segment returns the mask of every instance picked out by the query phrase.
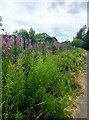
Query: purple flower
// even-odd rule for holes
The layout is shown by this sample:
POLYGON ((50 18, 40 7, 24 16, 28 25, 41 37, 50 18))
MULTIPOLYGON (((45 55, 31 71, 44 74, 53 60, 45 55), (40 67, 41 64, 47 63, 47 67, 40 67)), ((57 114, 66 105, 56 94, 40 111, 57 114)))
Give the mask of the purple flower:
POLYGON ((29 46, 30 50, 32 50, 32 45, 29 46))

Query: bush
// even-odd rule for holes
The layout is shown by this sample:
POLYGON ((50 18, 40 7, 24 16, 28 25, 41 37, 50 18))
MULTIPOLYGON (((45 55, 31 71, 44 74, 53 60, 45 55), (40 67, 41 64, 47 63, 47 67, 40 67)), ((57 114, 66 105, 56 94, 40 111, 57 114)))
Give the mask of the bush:
POLYGON ((73 40, 71 44, 76 47, 81 47, 81 49, 84 45, 84 41, 76 38, 76 39, 73 40))

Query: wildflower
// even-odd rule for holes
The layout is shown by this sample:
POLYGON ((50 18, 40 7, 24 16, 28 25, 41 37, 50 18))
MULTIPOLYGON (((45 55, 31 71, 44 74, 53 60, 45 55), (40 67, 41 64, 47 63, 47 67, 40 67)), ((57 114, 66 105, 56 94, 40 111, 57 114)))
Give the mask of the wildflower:
POLYGON ((30 50, 32 50, 32 45, 29 46, 30 50))
POLYGON ((10 47, 8 47, 8 50, 10 50, 10 47))
POLYGON ((6 45, 5 39, 3 42, 3 45, 6 45))

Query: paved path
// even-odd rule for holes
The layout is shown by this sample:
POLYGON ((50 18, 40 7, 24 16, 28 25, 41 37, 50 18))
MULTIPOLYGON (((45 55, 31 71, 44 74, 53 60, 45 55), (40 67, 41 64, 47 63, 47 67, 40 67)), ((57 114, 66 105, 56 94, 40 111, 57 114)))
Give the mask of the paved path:
MULTIPOLYGON (((87 68, 88 64, 87 64, 84 66, 85 70, 84 79, 83 77, 84 81, 84 87, 85 85, 84 93, 80 96, 78 101, 79 111, 77 114, 76 118, 88 118, 87 113, 87 90, 88 92, 87 87, 88 82, 87 79, 87 68)), ((89 61, 88 59, 88 55, 87 57, 87 61, 89 61)))
POLYGON ((77 113, 77 118, 87 118, 87 78, 85 74, 84 78, 85 80, 85 84, 84 82, 85 86, 84 92, 79 98, 79 102, 78 100, 79 108, 80 109, 78 115, 77 113))

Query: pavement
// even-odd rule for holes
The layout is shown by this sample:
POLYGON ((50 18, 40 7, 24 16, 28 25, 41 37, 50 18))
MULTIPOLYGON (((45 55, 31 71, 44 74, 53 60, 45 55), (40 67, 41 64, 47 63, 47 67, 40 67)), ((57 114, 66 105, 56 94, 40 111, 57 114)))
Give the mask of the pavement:
POLYGON ((89 120, 88 113, 88 85, 89 87, 88 83, 89 85, 88 78, 88 72, 89 68, 88 70, 89 63, 88 65, 89 59, 89 53, 88 51, 87 58, 87 64, 85 64, 84 69, 85 67, 84 79, 83 77, 84 83, 84 89, 83 93, 79 98, 78 102, 79 112, 77 112, 76 117, 77 118, 81 118, 81 120, 85 118, 87 118, 87 120, 89 120))
POLYGON ((84 77, 85 81, 84 85, 85 83, 84 87, 85 86, 84 92, 79 98, 78 102, 79 112, 77 114, 77 118, 87 118, 87 77, 85 73, 84 77))

